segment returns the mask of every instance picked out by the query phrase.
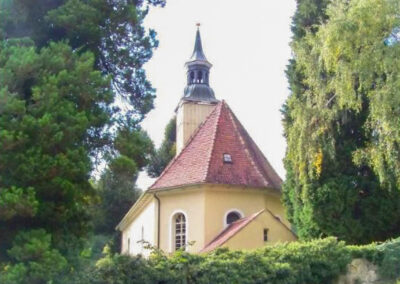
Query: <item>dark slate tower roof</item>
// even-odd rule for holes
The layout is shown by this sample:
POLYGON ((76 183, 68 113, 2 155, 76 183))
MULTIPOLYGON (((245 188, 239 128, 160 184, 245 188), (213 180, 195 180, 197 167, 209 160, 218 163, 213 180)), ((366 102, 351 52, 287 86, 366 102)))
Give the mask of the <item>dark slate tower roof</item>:
POLYGON ((210 69, 212 65, 206 58, 203 51, 200 33, 199 28, 198 28, 196 33, 195 46, 191 57, 185 65, 187 69, 187 85, 184 90, 183 100, 189 101, 206 102, 217 103, 218 101, 215 97, 214 92, 209 85, 209 75, 210 69))
POLYGON ((195 46, 191 57, 189 61, 201 61, 206 62, 210 65, 211 65, 207 60, 204 54, 202 46, 201 38, 199 28, 198 28, 196 33, 195 46))

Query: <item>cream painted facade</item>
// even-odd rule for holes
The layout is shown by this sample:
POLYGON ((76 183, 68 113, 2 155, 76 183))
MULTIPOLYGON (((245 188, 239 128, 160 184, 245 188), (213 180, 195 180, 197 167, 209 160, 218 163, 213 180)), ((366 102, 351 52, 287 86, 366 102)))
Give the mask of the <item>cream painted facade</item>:
MULTIPOLYGON (((184 213, 186 220, 186 241, 193 244, 186 247, 187 251, 197 253, 226 228, 226 217, 229 212, 234 211, 241 213, 243 217, 247 217, 263 209, 268 209, 261 214, 223 245, 232 249, 250 249, 260 247, 266 244, 273 244, 277 242, 289 242, 296 239, 295 235, 289 229, 290 224, 284 218, 284 209, 280 200, 280 195, 274 190, 262 189, 225 185, 202 184, 160 191, 155 193, 159 200, 160 216, 159 248, 165 252, 172 253, 175 249, 174 222, 173 217, 178 213, 184 213), (263 241, 264 229, 268 229, 268 242, 263 241)), ((154 227, 153 240, 154 245, 158 245, 157 234, 158 224, 154 223, 157 218, 158 202, 152 193, 146 193, 146 201, 137 214, 131 214, 130 218, 125 220, 126 227, 122 227, 123 252, 127 252, 126 248, 127 238, 137 242, 136 234, 140 233, 140 229, 142 225, 149 233, 154 227)), ((148 255, 149 251, 145 251, 140 245, 131 246, 130 254, 139 254, 148 255)))
POLYGON ((177 111, 177 132, 176 153, 179 154, 195 131, 211 112, 215 108, 215 104, 202 102, 194 102, 186 101, 182 100, 179 105, 177 111))
POLYGON ((153 198, 149 198, 145 205, 132 221, 132 222, 128 224, 122 234, 122 240, 121 249, 122 253, 129 254, 140 254, 144 256, 148 256, 151 251, 145 248, 149 245, 156 246, 157 230, 156 224, 157 218, 157 213, 156 200, 153 198))
POLYGON ((266 244, 273 244, 285 241, 289 242, 297 239, 295 235, 289 230, 284 226, 272 215, 267 211, 265 211, 255 218, 256 219, 243 228, 241 232, 235 235, 231 238, 224 244, 220 247, 227 247, 234 250, 237 249, 243 249, 244 247, 247 249, 254 249, 259 248, 266 244), (267 231, 267 241, 264 241, 264 232, 265 228, 267 231))
MULTIPOLYGON (((206 189, 206 203, 205 214, 207 222, 207 226, 205 232, 206 245, 209 242, 224 229, 227 212, 234 211, 238 211, 244 215, 240 217, 247 217, 263 209, 268 209, 281 220, 287 226, 291 225, 284 219, 282 217, 285 213, 279 195, 275 193, 276 191, 272 189, 269 191, 265 189, 260 189, 237 187, 226 185, 209 185, 206 189)), ((282 224, 271 223, 271 233, 274 234, 276 226, 282 226, 282 224)), ((241 247, 246 249, 246 244, 241 247)), ((254 238, 249 235, 250 240, 254 238)))

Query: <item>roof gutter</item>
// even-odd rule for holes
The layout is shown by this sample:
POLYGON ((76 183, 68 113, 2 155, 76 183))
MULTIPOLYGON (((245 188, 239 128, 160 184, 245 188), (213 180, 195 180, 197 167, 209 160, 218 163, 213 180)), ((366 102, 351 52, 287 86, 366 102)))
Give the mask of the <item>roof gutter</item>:
POLYGON ((180 190, 184 188, 194 188, 206 185, 213 186, 226 186, 231 188, 246 189, 267 190, 271 193, 277 194, 281 193, 279 188, 271 187, 263 187, 247 185, 233 184, 220 184, 205 182, 197 182, 199 183, 186 184, 175 186, 162 187, 153 189, 150 190, 150 193, 155 192, 162 193, 168 191, 176 191, 180 190))

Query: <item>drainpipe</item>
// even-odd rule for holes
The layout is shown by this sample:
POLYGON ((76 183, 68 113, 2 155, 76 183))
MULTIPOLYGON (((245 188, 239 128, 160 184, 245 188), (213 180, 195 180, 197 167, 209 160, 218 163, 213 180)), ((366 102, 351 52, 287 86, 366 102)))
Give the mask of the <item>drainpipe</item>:
POLYGON ((158 203, 158 210, 157 227, 157 248, 160 249, 160 203, 161 205, 159 197, 158 197, 155 192, 153 195, 157 201, 158 203))

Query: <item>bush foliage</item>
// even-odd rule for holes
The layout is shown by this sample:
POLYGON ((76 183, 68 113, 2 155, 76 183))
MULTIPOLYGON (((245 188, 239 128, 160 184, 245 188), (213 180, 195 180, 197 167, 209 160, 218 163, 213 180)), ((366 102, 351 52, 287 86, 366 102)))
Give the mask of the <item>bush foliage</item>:
POLYGON ((374 244, 363 246, 346 246, 344 242, 331 237, 307 242, 296 242, 269 246, 253 251, 231 251, 225 248, 219 249, 209 254, 198 255, 180 251, 170 256, 156 250, 148 260, 140 256, 134 257, 117 254, 113 255, 109 254, 97 262, 96 266, 82 283, 234 283, 330 283, 340 275, 345 273, 347 265, 355 258, 366 258, 380 267, 379 272, 387 279, 395 279, 400 276, 398 269, 400 254, 400 238, 380 245, 374 244))

